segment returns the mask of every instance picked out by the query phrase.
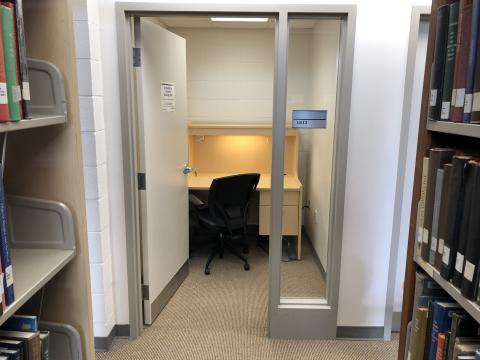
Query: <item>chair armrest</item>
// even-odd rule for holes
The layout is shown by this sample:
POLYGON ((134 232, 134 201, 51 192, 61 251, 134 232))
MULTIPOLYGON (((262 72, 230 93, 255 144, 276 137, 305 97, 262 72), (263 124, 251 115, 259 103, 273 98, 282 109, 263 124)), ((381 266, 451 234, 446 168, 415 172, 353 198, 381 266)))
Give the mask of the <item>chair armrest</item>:
POLYGON ((189 203, 196 207, 197 208, 205 207, 206 205, 205 203, 196 196, 192 194, 189 194, 189 203))

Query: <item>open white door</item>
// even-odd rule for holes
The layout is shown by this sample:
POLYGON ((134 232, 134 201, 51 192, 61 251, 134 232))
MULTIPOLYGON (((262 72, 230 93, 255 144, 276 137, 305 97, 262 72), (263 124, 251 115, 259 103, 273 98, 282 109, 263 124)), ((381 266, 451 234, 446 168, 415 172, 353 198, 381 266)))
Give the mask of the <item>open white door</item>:
POLYGON ((145 19, 140 19, 140 24, 135 28, 136 46, 140 48, 141 64, 135 70, 138 101, 138 128, 139 172, 145 174, 145 189, 140 190, 140 203, 141 221, 144 316, 144 324, 151 324, 184 278, 188 256, 188 195, 187 178, 182 171, 188 159, 188 134, 186 92, 186 44, 184 39, 145 19))

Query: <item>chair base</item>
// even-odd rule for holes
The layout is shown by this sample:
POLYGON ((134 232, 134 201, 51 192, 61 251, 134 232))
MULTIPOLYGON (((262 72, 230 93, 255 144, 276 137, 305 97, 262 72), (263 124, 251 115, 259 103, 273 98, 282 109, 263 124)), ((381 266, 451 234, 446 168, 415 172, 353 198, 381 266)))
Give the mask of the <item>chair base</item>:
MULTIPOLYGON (((219 240, 215 246, 213 247, 211 252, 207 260, 204 271, 205 275, 210 275, 210 265, 217 254, 219 258, 223 258, 224 252, 226 250, 244 262, 244 271, 250 271, 250 266, 247 259, 243 256, 232 246, 227 241, 226 243, 221 235, 219 240)), ((243 248, 243 253, 248 253, 248 248, 247 246, 243 248)))

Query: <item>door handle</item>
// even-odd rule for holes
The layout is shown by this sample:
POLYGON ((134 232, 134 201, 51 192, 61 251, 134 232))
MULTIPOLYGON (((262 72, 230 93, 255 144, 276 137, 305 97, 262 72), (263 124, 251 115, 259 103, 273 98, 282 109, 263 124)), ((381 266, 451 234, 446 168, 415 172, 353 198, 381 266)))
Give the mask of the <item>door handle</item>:
POLYGON ((184 164, 182 168, 183 175, 184 173, 185 175, 191 173, 193 171, 195 171, 195 168, 190 167, 188 164, 184 164))

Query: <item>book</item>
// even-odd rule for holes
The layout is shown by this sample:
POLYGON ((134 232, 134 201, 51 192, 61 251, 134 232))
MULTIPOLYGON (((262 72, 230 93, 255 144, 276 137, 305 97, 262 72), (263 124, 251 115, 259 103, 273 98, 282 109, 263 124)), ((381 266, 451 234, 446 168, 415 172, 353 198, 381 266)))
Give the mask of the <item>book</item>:
POLYGON ((445 65, 442 95, 442 102, 440 120, 448 121, 450 117, 451 103, 453 84, 453 76, 455 60, 457 40, 459 9, 459 2, 455 2, 449 5, 449 14, 447 40, 446 55, 445 65))
POLYGON ((459 311, 452 314, 452 320, 450 330, 450 336, 448 348, 447 353, 447 359, 453 358, 454 347, 455 343, 455 339, 458 337, 471 337, 479 335, 479 325, 473 318, 463 311, 459 311))
POLYGON ((423 226, 424 230, 424 233, 422 237, 421 256, 424 260, 428 262, 429 258, 433 217, 434 200, 437 172, 438 169, 443 168, 444 164, 450 162, 456 150, 445 148, 432 148, 429 152, 429 163, 428 178, 425 199, 424 222, 423 226))
POLYGON ((449 193, 447 217, 447 223, 446 228, 443 254, 442 258, 441 275, 444 279, 450 280, 453 273, 454 264, 458 243, 458 237, 463 208, 465 183, 465 170, 468 162, 472 159, 470 156, 457 155, 453 157, 452 164, 452 168, 449 186, 449 193))
POLYGON ((38 331, 38 322, 36 316, 20 315, 13 315, 5 321, 1 328, 6 330, 21 331, 28 331, 33 332, 38 331))
POLYGON ((9 360, 22 360, 21 355, 21 353, 19 349, 14 349, 0 348, 0 355, 8 356, 9 360))
POLYGON ((442 360, 446 359, 446 355, 447 339, 447 333, 443 332, 445 333, 439 333, 438 336, 437 347, 435 360, 442 360))
POLYGON ((468 213, 464 213, 464 218, 468 218, 468 229, 466 229, 464 257, 464 267, 461 282, 461 293, 467 298, 475 301, 478 287, 479 273, 478 267, 480 259, 480 221, 480 164, 476 162, 471 162, 473 168, 471 174, 473 191, 470 196, 470 205, 468 213))
POLYGON ((451 121, 458 122, 463 122, 463 111, 465 103, 465 93, 467 73, 468 60, 470 40, 471 30, 472 0, 460 0, 458 32, 457 37, 457 48, 455 60, 452 97, 452 111, 450 117, 451 121))
POLYGON ((438 244, 437 251, 435 259, 435 268, 440 271, 441 267, 445 235, 447 219, 448 204, 449 192, 449 187, 450 179, 452 168, 452 163, 444 164, 444 170, 442 191, 439 215, 438 236, 438 244))
POLYGON ((10 251, 8 241, 9 236, 8 231, 9 231, 8 224, 7 208, 3 180, 3 175, 0 170, 0 258, 1 268, 4 275, 3 280, 3 284, 5 296, 5 303, 7 306, 14 302, 15 298, 14 293, 14 285, 13 272, 10 255, 10 251))
POLYGON ((40 332, 41 352, 41 360, 49 360, 50 356, 49 354, 50 348, 50 332, 48 331, 42 331, 40 332))
POLYGON ((4 57, 7 86, 7 91, 9 114, 9 119, 12 121, 17 121, 21 119, 20 105, 21 97, 21 89, 18 82, 19 77, 17 68, 16 43, 14 32, 14 16, 11 8, 5 6, 2 1, 1 9, 2 25, 2 35, 4 51, 4 57))
POLYGON ((429 158, 424 156, 422 166, 422 173, 421 194, 420 199, 418 204, 417 217, 417 253, 420 253, 423 238, 424 230, 424 224, 425 202, 426 192, 428 180, 429 162, 429 158))
POLYGON ((449 12, 449 5, 443 5, 438 8, 436 18, 437 18, 436 31, 435 44, 433 62, 431 69, 430 94, 428 117, 432 120, 439 120, 441 110, 444 72, 446 56, 448 28, 449 12))
POLYGON ((472 110, 470 118, 470 123, 480 123, 480 46, 478 46, 476 50, 477 51, 476 58, 475 71, 473 89, 473 93, 472 110))
POLYGON ((29 78, 28 63, 26 51, 26 45, 24 25, 23 7, 22 0, 7 0, 12 3, 15 11, 16 28, 17 48, 20 80, 22 99, 23 118, 31 118, 32 116, 30 106, 30 99, 31 101, 29 78))
POLYGON ((428 314, 428 308, 424 307, 419 307, 414 309, 415 313, 416 313, 415 318, 416 319, 412 326, 412 335, 411 350, 408 357, 411 360, 423 360, 424 356, 426 335, 428 314))
POLYGON ((474 177, 473 175, 475 167, 475 161, 469 161, 465 169, 465 190, 462 214, 460 221, 460 227, 458 235, 458 240, 457 251, 455 257, 455 265, 453 269, 452 283, 459 289, 462 285, 463 271, 465 264, 465 252, 467 245, 468 230, 470 223, 470 208, 472 204, 472 197, 474 185, 474 177))
MULTIPOLYGON (((3 41, 0 41, 0 122, 9 122, 8 96, 7 95, 7 86, 5 68, 4 56, 3 41)), ((2 27, 0 24, 0 39, 2 39, 2 27)), ((1 16, 0 21, 1 23, 1 16)))
POLYGON ((434 195, 434 204, 433 211, 432 228, 431 243, 430 247, 429 262, 431 265, 435 266, 435 262, 438 246, 438 234, 439 218, 441 198, 442 191, 443 187, 444 171, 443 169, 438 169, 437 174, 434 195))
POLYGON ((40 336, 40 332, 25 332, 5 330, 0 330, 0 338, 10 339, 15 340, 21 340, 23 343, 23 351, 25 360, 41 360, 40 336))
POLYGON ((480 339, 478 338, 457 338, 455 342, 454 349, 454 351, 452 359, 457 359, 461 356, 470 356, 474 358, 476 352, 480 347, 480 339))
POLYGON ((436 356, 438 337, 439 333, 448 331, 451 328, 452 314, 455 310, 461 310, 462 308, 457 303, 435 302, 433 304, 434 308, 432 322, 432 327, 430 341, 430 351, 427 360, 435 360, 436 356))
POLYGON ((0 347, 14 350, 18 350, 20 354, 20 357, 22 360, 25 359, 24 348, 24 343, 22 340, 8 339, 0 338, 0 347))
POLYGON ((470 37, 467 74, 466 79, 465 102, 464 107, 463 122, 468 123, 471 119, 471 115, 473 100, 473 92, 475 72, 476 63, 477 47, 479 37, 480 15, 480 0, 473 0, 472 9, 471 32, 470 37))

